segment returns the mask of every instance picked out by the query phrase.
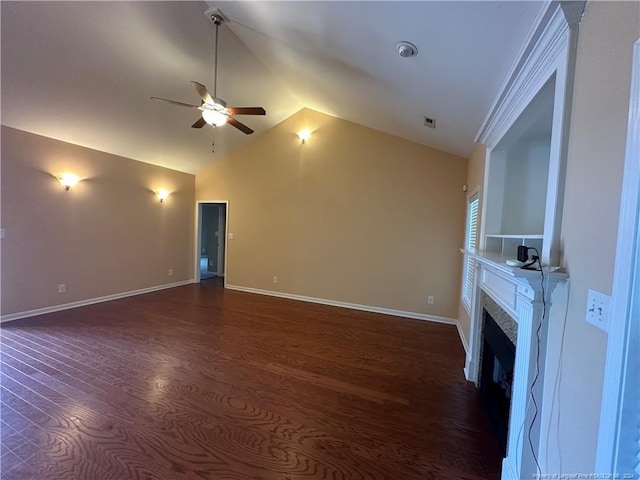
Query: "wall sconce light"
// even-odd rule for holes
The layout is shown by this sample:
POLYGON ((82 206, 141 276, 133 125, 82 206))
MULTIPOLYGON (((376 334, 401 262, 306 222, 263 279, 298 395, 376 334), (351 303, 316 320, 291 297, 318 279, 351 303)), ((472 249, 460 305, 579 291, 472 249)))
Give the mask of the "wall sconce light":
POLYGON ((161 203, 169 196, 169 192, 167 190, 161 189, 156 193, 156 195, 161 203))
POLYGON ((71 173, 67 173, 62 176, 63 177, 58 178, 58 179, 67 192, 72 186, 73 186, 77 184, 80 180, 78 176, 74 174, 71 173))
POLYGON ((303 129, 296 133, 302 144, 303 143, 304 144, 309 138, 312 132, 308 129, 303 129))

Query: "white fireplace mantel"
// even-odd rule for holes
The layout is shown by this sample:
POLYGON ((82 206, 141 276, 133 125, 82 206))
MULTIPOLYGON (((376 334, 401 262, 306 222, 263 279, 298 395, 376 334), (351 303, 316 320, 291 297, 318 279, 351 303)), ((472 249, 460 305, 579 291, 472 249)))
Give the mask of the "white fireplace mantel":
POLYGON ((536 471, 534 455, 539 458, 540 444, 540 412, 535 416, 535 405, 541 406, 544 371, 544 358, 546 350, 546 324, 551 306, 551 294, 559 282, 566 281, 568 275, 558 270, 546 267, 542 272, 523 269, 506 265, 504 258, 491 253, 464 251, 465 256, 472 259, 474 266, 469 347, 464 370, 467 379, 477 385, 480 374, 479 360, 482 343, 483 318, 480 292, 485 291, 518 325, 507 443, 507 455, 503 462, 502 479, 531 478, 536 471))

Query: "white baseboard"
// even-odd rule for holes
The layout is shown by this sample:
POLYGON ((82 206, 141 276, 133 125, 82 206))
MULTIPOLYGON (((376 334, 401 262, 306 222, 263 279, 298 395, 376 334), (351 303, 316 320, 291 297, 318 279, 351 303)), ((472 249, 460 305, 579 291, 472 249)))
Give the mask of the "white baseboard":
POLYGON ((10 314, 0 316, 0 323, 6 322, 39 315, 80 307, 97 303, 105 302, 122 298, 144 294, 194 283, 192 279, 178 282, 131 291, 125 292, 99 297, 63 304, 10 314))
POLYGON ((389 315, 420 320, 455 325, 457 320, 450 318, 430 315, 413 312, 390 309, 379 307, 356 304, 320 298, 259 289, 227 284, 225 288, 239 291, 277 297, 314 303, 364 311, 389 315))

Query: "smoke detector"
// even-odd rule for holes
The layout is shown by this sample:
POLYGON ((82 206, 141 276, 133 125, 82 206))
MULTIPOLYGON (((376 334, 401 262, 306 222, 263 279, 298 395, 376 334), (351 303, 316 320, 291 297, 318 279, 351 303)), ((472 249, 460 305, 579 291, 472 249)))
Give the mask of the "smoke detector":
POLYGON ((395 45, 398 52, 399 56, 404 58, 413 57, 417 55, 418 51, 417 47, 413 44, 409 42, 405 41, 401 41, 395 45))

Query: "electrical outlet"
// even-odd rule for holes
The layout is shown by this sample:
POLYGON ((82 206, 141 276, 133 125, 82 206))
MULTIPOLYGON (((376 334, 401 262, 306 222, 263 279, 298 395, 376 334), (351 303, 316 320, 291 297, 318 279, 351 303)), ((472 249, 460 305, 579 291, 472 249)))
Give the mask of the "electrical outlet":
POLYGON ((428 296, 427 299, 427 303, 430 304, 434 304, 434 297, 432 296, 428 296))
POLYGON ((58 287, 58 293, 66 293, 66 284, 59 284, 58 287))
POLYGON ((229 240, 230 240, 234 239, 234 235, 233 233, 229 233, 228 236, 229 240))
POLYGON ((168 272, 168 276, 173 276, 174 272, 174 270, 173 269, 169 269, 168 272))
POLYGON ((606 332, 608 332, 609 322, 609 312, 611 296, 593 290, 589 290, 588 293, 587 304, 586 321, 606 332))
POLYGON ((276 284, 278 283, 278 278, 277 276, 273 276, 273 283, 276 284))

